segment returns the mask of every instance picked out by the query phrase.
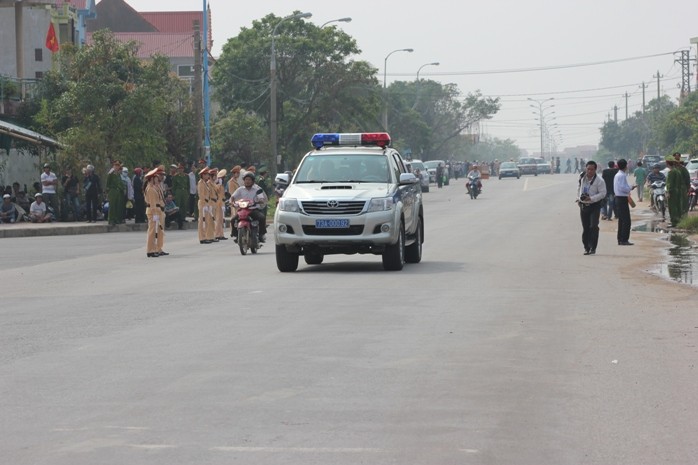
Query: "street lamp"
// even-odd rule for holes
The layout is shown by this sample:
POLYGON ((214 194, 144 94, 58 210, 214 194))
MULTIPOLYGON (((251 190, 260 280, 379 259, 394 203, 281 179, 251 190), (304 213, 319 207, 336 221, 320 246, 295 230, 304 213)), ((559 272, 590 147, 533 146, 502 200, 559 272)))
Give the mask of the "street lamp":
POLYGON ((419 76, 420 72, 424 67, 429 66, 438 66, 441 64, 438 62, 434 62, 430 63, 424 64, 423 65, 419 67, 417 73, 416 78, 417 88, 415 102, 412 107, 413 110, 417 108, 420 98, 421 84, 420 86, 419 80, 419 76))
POLYGON ((277 96, 276 73, 276 62, 275 39, 277 30, 280 25, 287 20, 293 19, 308 18, 312 16, 312 13, 307 12, 305 13, 299 13, 287 16, 283 18, 277 23, 272 32, 270 68, 270 98, 271 102, 270 115, 270 134, 272 153, 273 159, 277 166, 277 170, 280 170, 281 160, 278 154, 277 139, 277 96))
POLYGON ((321 25, 320 28, 322 28, 328 24, 335 22, 347 22, 347 23, 352 21, 352 18, 350 17, 343 17, 345 18, 334 19, 326 22, 321 25))
POLYGON ((419 67, 418 72, 417 70, 416 80, 419 81, 419 76, 421 69, 422 69, 427 66, 438 66, 441 64, 438 62, 433 62, 431 63, 423 64, 423 65, 419 67))
POLYGON ((384 81, 383 92, 384 96, 383 109, 383 125, 384 131, 388 132, 388 125, 387 102, 387 61, 390 56, 394 53, 399 52, 408 52, 410 53, 414 51, 412 48, 406 48, 402 49, 397 49, 392 51, 385 57, 384 62, 384 81))
MULTIPOLYGON (((554 100, 554 96, 547 99, 540 100, 536 100, 529 97, 528 100, 533 102, 537 104, 538 112, 540 119, 540 139, 541 157, 545 156, 544 155, 544 142, 543 138, 544 126, 544 110, 554 107, 554 105, 551 105, 543 109, 543 105, 547 102, 554 100)), ((536 108, 534 105, 530 105, 531 107, 536 108)))

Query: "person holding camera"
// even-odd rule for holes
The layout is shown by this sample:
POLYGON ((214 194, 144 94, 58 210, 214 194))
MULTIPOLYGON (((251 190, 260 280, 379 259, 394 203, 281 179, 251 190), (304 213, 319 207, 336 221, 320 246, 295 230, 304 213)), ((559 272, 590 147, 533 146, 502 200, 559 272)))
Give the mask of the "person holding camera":
POLYGON ((580 216, 583 228, 582 239, 584 247, 584 255, 595 255, 598 242, 599 232, 599 221, 601 208, 602 204, 606 197, 606 186, 604 180, 597 177, 597 163, 591 160, 586 163, 585 170, 581 175, 579 179, 577 198, 577 202, 580 208, 580 216))

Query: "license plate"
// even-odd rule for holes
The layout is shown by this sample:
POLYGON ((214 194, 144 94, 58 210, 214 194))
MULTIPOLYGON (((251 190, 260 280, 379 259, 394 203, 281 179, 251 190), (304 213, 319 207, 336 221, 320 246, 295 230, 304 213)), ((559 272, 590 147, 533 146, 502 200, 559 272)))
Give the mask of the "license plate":
POLYGON ((351 222, 347 219, 317 219, 315 224, 316 228, 321 229, 334 228, 332 229, 345 228, 349 228, 351 222))

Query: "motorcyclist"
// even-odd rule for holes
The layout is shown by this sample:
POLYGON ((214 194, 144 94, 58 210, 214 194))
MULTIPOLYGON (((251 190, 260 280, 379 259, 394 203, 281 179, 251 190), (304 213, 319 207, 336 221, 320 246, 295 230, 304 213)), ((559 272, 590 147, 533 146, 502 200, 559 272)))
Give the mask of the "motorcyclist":
MULTIPOLYGON (((656 181, 661 181, 666 183, 666 177, 660 170, 660 165, 655 163, 652 167, 652 171, 647 177, 646 184, 650 186, 656 181)), ((654 202, 654 196, 650 187, 650 207, 653 208, 655 207, 654 202)))
POLYGON ((472 165, 470 170, 467 174, 466 178, 469 180, 466 183, 467 193, 470 194, 471 186, 471 182, 477 182, 478 188, 481 189, 482 187, 481 180, 480 182, 481 174, 478 165, 472 165))
MULTIPOLYGON (((262 211, 269 200, 261 187, 255 184, 255 174, 248 171, 243 175, 243 186, 241 186, 231 195, 231 203, 245 199, 253 202, 251 209, 250 215, 253 220, 257 220, 259 224, 259 242, 265 242, 266 237, 266 218, 262 211), (257 193, 261 190, 263 192, 257 193)), ((231 221, 232 225, 232 235, 237 243, 237 229, 234 224, 238 218, 237 212, 231 221)))

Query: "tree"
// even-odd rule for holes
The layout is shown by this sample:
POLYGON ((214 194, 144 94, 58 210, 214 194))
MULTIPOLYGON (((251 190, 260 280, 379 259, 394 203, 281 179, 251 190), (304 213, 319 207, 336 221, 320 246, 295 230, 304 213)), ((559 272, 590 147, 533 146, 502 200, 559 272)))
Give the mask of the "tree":
POLYGON ((257 115, 253 113, 247 113, 241 109, 236 109, 228 112, 224 117, 217 120, 212 129, 212 148, 216 156, 216 160, 225 166, 232 166, 238 164, 246 167, 258 160, 262 159, 269 150, 269 141, 264 121, 257 115))
POLYGON ((67 148, 60 153, 59 160, 62 164, 75 167, 89 163, 105 168, 116 158, 130 166, 149 166, 153 160, 170 161, 183 160, 193 149, 191 104, 185 84, 170 73, 168 59, 161 56, 152 57, 151 62, 145 63, 138 59, 136 43, 119 43, 109 31, 98 31, 93 36, 93 43, 78 49, 70 46, 63 46, 59 55, 60 65, 57 70, 48 72, 42 80, 39 91, 41 107, 34 119, 39 130, 57 137, 67 148))
MULTIPOLYGON (((355 132, 375 129, 380 112, 380 97, 375 71, 367 62, 350 60, 351 56, 360 53, 354 39, 335 27, 322 28, 297 19, 287 21, 278 29, 275 39, 278 92, 277 118, 279 138, 278 142, 279 152, 294 165, 301 155, 310 148, 309 139, 312 133, 320 131, 336 131, 355 132)), ((213 71, 213 81, 216 92, 215 96, 221 104, 224 116, 232 110, 240 109, 246 113, 253 112, 268 124, 270 119, 269 72, 272 32, 281 19, 272 14, 254 22, 251 28, 243 28, 237 37, 229 39, 213 71)), ((276 161, 266 158, 272 167, 276 161)))
POLYGON ((659 139, 662 145, 670 152, 688 153, 694 156, 698 153, 698 93, 693 92, 682 102, 680 106, 669 113, 661 125, 659 139))

